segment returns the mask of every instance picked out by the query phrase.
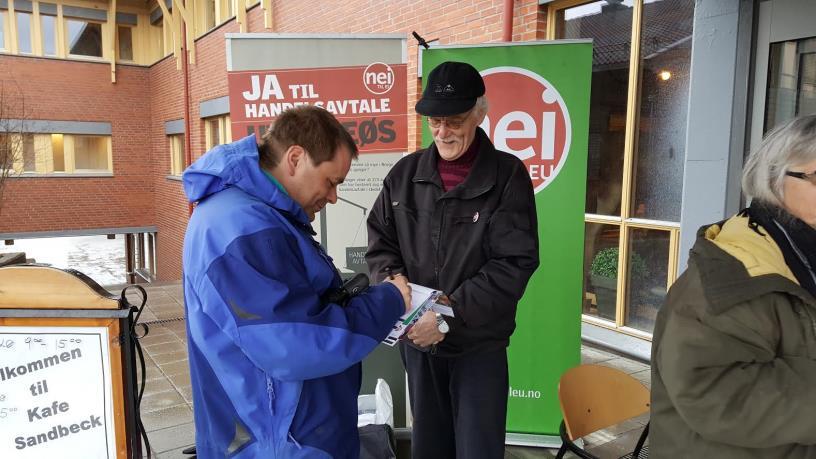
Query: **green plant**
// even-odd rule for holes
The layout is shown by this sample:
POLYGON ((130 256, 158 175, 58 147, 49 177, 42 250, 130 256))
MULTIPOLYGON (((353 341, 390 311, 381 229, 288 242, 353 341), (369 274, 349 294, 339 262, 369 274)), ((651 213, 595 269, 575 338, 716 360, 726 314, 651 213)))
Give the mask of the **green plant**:
MULTIPOLYGON (((590 274, 603 277, 612 278, 616 278, 617 274, 619 253, 618 247, 611 247, 600 250, 595 256, 590 267, 590 274)), ((645 261, 637 252, 631 252, 631 271, 633 276, 640 277, 644 277, 648 276, 649 271, 645 261)))

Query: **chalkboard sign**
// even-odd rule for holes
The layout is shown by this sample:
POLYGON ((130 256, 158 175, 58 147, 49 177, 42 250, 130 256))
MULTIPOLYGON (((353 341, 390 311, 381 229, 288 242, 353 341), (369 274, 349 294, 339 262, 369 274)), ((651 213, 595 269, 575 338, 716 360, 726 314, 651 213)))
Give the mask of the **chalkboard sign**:
POLYGON ((98 458, 113 459, 117 457, 117 448, 112 383, 109 327, 76 327, 0 326, 0 458, 77 458, 98 458))

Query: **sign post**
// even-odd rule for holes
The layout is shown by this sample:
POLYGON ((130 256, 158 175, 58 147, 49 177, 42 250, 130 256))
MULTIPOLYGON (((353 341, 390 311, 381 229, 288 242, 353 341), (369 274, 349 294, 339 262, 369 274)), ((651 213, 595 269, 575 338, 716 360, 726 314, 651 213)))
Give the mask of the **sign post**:
MULTIPOLYGON (((422 52, 423 76, 443 61, 468 62, 480 71, 485 81, 489 110, 482 127, 498 149, 511 153, 522 159, 527 167, 535 192, 539 224, 540 266, 531 279, 518 308, 517 325, 508 353, 510 380, 507 427, 509 444, 559 445, 558 432, 561 417, 557 395, 558 380, 564 371, 580 363, 580 321, 582 294, 585 194, 592 50, 590 40, 565 41, 449 47, 436 47, 422 52)), ((427 146, 432 140, 429 129, 424 125, 423 142, 427 146)))

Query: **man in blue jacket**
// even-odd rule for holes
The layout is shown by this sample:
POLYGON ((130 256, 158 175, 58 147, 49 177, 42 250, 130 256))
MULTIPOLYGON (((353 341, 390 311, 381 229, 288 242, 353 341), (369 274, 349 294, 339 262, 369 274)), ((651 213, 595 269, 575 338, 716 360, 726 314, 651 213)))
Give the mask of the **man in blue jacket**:
POLYGON ((258 145, 254 136, 212 149, 189 167, 182 176, 188 200, 197 204, 186 231, 183 259, 189 357, 194 406, 198 458, 358 458, 357 398, 361 382, 361 360, 378 345, 410 302, 410 290, 403 276, 370 288, 341 305, 325 301, 326 294, 341 286, 341 279, 331 259, 316 241, 310 223, 324 206, 337 200, 336 188, 343 181, 357 152, 353 139, 333 116, 319 107, 300 107, 282 113, 258 145))

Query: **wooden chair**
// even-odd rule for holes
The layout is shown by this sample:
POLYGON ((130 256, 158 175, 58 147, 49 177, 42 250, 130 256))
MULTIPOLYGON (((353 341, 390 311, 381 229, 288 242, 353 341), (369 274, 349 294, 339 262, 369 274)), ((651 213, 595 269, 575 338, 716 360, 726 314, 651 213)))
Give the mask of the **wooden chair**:
MULTIPOLYGON (((593 459, 597 458, 576 445, 574 441, 596 431, 615 425, 621 422, 648 412, 650 408, 650 392, 640 381, 621 371, 608 367, 597 365, 581 365, 567 371, 561 377, 558 391, 563 420, 560 427, 561 446, 556 457, 561 459, 568 450, 582 458, 593 459)), ((643 446, 648 435, 648 423, 637 443, 635 450, 621 458, 648 458, 648 447, 643 446)))

